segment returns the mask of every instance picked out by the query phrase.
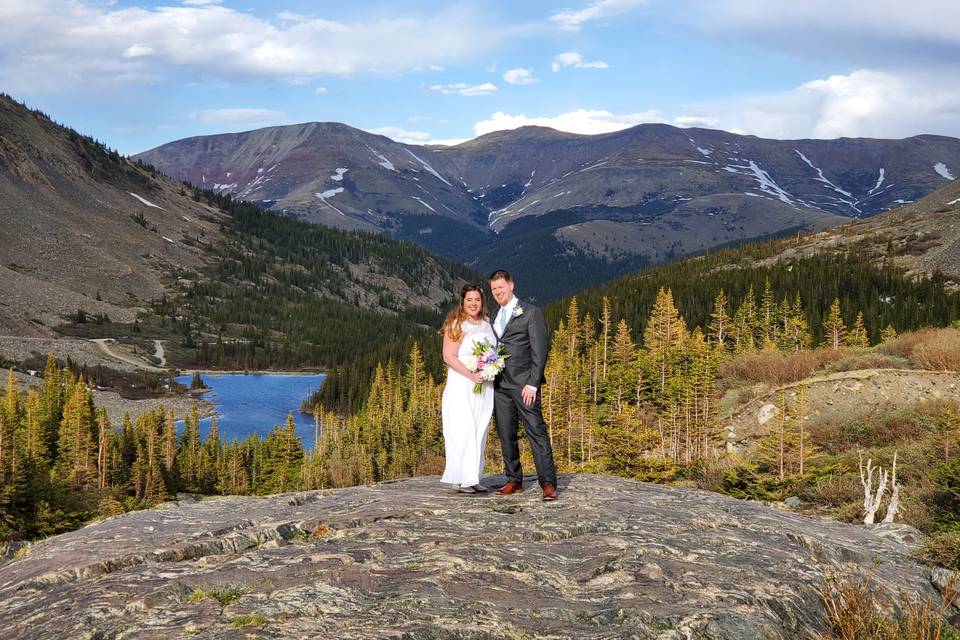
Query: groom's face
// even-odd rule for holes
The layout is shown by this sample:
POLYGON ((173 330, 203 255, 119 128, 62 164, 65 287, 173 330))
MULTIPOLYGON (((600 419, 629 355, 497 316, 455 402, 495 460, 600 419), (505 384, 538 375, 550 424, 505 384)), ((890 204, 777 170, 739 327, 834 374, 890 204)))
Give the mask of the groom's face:
POLYGON ((500 307, 504 306, 512 299, 514 288, 514 283, 502 278, 491 280, 490 285, 492 295, 500 307))

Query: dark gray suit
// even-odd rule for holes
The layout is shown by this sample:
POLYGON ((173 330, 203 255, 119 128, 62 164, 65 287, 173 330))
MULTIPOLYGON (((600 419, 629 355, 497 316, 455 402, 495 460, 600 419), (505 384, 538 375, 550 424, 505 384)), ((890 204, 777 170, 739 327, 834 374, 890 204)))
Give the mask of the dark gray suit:
POLYGON ((501 335, 494 315, 493 327, 500 343, 509 355, 505 363, 505 369, 495 380, 494 410, 498 433, 501 441, 506 476, 509 481, 522 482, 522 472, 518 445, 519 419, 523 421, 525 432, 530 443, 541 487, 548 483, 556 486, 556 474, 552 449, 547 428, 542 415, 540 386, 545 381, 544 373, 549 347, 547 328, 541 309, 525 301, 518 301, 516 308, 522 309, 523 313, 512 316, 501 335), (538 388, 535 403, 527 405, 523 402, 521 393, 526 384, 538 388))

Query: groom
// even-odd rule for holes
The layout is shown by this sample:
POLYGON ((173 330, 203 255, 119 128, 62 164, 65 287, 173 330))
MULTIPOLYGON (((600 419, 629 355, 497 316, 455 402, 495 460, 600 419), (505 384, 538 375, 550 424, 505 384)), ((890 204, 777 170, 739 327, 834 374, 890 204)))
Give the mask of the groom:
POLYGON ((525 432, 531 446, 544 501, 557 500, 557 480, 551 444, 541 408, 540 387, 543 383, 548 347, 547 327, 541 310, 532 304, 521 302, 514 296, 514 285, 511 273, 499 269, 489 276, 491 292, 500 309, 493 322, 493 330, 508 356, 504 370, 494 380, 494 413, 501 443, 507 483, 495 493, 506 496, 523 491, 522 474, 518 442, 518 417, 523 421, 525 432))

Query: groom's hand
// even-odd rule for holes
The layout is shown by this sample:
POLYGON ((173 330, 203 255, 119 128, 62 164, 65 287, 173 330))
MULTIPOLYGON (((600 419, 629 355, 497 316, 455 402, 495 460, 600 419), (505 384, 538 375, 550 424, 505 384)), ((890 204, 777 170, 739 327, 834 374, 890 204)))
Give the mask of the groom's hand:
POLYGON ((522 390, 522 399, 525 405, 531 405, 535 402, 537 394, 537 388, 529 385, 525 385, 522 390))

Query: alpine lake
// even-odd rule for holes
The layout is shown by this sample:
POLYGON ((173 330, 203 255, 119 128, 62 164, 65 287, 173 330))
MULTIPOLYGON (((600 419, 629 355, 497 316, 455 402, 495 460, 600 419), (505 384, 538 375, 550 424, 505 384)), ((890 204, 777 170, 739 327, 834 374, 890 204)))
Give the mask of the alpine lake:
MULTIPOLYGON (((315 426, 313 417, 300 412, 300 405, 323 384, 326 374, 231 373, 201 372, 201 378, 209 389, 202 397, 213 404, 221 440, 228 443, 235 438, 239 441, 257 432, 264 439, 275 425, 283 426, 289 413, 293 415, 296 425, 296 431, 302 442, 305 451, 315 447, 315 426)), ((201 438, 207 438, 213 418, 201 419, 200 428, 201 438)), ((190 387, 192 374, 176 376, 177 383, 190 387)), ((183 424, 181 420, 177 425, 181 431, 183 424)))

